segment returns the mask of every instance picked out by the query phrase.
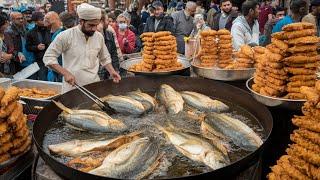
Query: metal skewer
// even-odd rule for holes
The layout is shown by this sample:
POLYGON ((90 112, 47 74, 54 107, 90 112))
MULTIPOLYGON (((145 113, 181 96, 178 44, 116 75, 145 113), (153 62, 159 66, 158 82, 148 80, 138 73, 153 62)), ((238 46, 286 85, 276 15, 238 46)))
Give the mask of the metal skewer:
POLYGON ((110 107, 108 103, 103 101, 98 97, 90 91, 87 89, 83 87, 78 85, 79 84, 75 84, 75 87, 79 90, 90 99, 96 104, 104 111, 108 112, 109 113, 114 113, 114 110, 110 107))

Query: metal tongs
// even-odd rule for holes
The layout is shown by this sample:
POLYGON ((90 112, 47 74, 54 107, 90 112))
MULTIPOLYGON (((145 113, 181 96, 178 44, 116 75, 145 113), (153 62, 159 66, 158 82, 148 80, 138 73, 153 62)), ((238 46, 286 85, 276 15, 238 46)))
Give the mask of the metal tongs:
POLYGON ((98 97, 90 91, 87 89, 81 86, 80 86, 76 83, 75 82, 75 87, 79 90, 90 99, 96 104, 104 111, 108 113, 113 114, 115 112, 114 109, 111 108, 108 103, 103 101, 98 97))

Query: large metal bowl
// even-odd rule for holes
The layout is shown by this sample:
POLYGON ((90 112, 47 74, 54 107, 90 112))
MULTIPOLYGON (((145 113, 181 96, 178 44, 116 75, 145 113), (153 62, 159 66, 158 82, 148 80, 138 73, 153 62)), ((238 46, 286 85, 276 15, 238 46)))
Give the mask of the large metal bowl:
POLYGON ((194 73, 195 73, 199 76, 210 79, 222 81, 235 81, 246 80, 252 77, 255 71, 255 68, 239 69, 233 70, 221 69, 217 67, 201 67, 199 66, 199 62, 196 60, 195 60, 191 62, 192 69, 194 73))
POLYGON ((301 110, 302 107, 306 100, 296 100, 281 98, 273 97, 262 95, 256 92, 251 88, 254 82, 253 83, 253 78, 251 78, 246 82, 246 86, 251 93, 254 98, 259 102, 269 107, 276 107, 285 109, 298 111, 301 110))
POLYGON ((133 73, 136 75, 149 76, 160 76, 175 75, 179 75, 183 74, 187 71, 189 70, 190 66, 191 66, 189 61, 182 55, 178 55, 178 62, 180 62, 182 64, 183 68, 178 70, 171 71, 155 72, 142 72, 130 71, 129 68, 136 64, 140 63, 142 61, 142 57, 141 56, 139 57, 130 58, 120 63, 120 68, 125 70, 126 71, 133 73))

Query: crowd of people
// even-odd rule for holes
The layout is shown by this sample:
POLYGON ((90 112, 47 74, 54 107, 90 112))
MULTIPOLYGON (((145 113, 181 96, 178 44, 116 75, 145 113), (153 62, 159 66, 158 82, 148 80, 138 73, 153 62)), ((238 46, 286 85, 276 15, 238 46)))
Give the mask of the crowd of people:
MULTIPOLYGON (((28 8, 8 13, 0 12, 0 43, 1 49, 0 72, 6 75, 12 75, 35 62, 39 65, 40 70, 29 78, 40 80, 61 82, 65 74, 55 67, 48 66, 48 62, 44 62, 44 57, 57 56, 57 62, 62 67, 75 66, 75 64, 63 63, 64 57, 73 59, 77 57, 76 53, 93 45, 86 56, 90 56, 94 54, 96 44, 102 39, 99 35, 94 42, 80 42, 83 40, 80 34, 76 35, 78 28, 73 28, 78 25, 84 35, 92 37, 96 30, 102 35, 104 44, 111 58, 111 63, 115 71, 119 73, 119 63, 125 58, 124 54, 139 53, 143 47, 140 37, 143 32, 150 32, 169 31, 176 37, 178 53, 185 54, 185 37, 197 37, 200 31, 207 29, 228 29, 233 37, 233 49, 238 50, 244 44, 265 46, 270 43, 272 33, 280 31, 283 26, 294 22, 310 22, 316 25, 319 31, 320 0, 312 0, 309 8, 304 0, 291 0, 289 6, 290 12, 285 8, 268 0, 260 2, 253 0, 247 0, 238 7, 234 5, 232 0, 211 1, 209 8, 205 9, 202 1, 189 1, 185 3, 172 0, 167 7, 160 0, 156 0, 145 5, 140 12, 138 4, 131 4, 126 11, 111 11, 97 8, 102 12, 99 21, 89 24, 79 16, 79 12, 75 13, 64 12, 59 14, 50 10, 51 4, 47 3, 39 9, 28 8), (68 29, 74 29, 67 32, 68 37, 57 43, 55 39, 62 38, 58 35, 68 29), (73 46, 81 45, 74 50, 66 53, 66 49, 69 44, 73 46), (46 53, 49 46, 53 47, 46 53), (88 30, 84 30, 86 25, 88 30)), ((100 66, 99 73, 100 78, 105 79, 116 75, 107 69, 100 66)), ((89 63, 85 66, 95 66, 89 63)))

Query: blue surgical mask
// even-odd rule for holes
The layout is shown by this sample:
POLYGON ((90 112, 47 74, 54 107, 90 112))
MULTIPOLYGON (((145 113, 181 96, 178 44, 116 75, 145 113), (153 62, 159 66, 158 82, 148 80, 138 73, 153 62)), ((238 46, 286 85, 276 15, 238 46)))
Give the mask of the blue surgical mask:
POLYGON ((125 23, 120 23, 119 26, 120 29, 123 30, 127 29, 128 25, 125 23))

